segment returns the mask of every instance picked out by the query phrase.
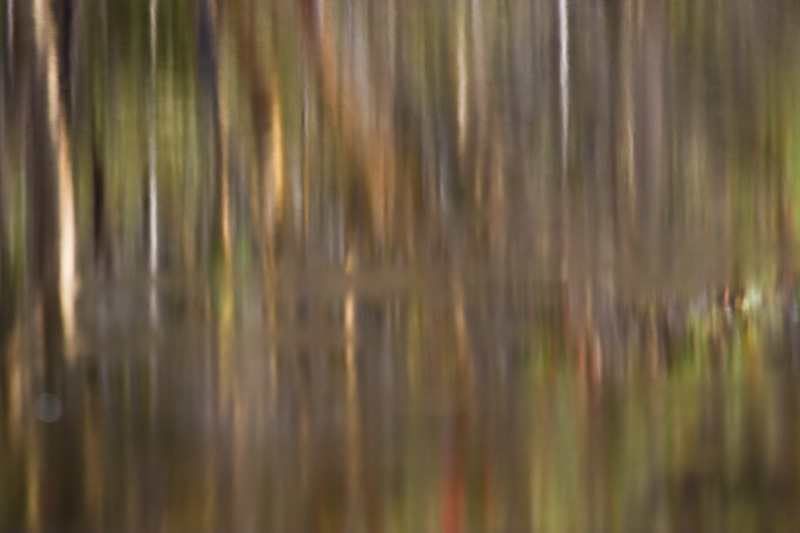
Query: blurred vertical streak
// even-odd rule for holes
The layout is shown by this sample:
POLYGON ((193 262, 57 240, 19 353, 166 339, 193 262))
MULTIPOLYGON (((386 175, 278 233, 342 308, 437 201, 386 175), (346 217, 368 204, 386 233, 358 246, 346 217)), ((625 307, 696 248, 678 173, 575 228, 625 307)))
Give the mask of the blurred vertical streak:
POLYGON ((285 179, 282 112, 281 105, 280 89, 277 70, 272 77, 272 93, 273 95, 271 113, 272 121, 272 148, 272 196, 270 204, 273 210, 272 217, 279 228, 283 219, 285 179))
POLYGON ((14 15, 15 11, 14 6, 14 0, 7 0, 6 11, 6 46, 5 53, 6 59, 5 72, 7 76, 13 73, 14 61, 14 40, 15 36, 14 31, 14 15))
MULTIPOLYGON (((36 316, 32 330, 36 332, 34 352, 40 352, 41 379, 36 385, 44 391, 60 396, 66 393, 64 387, 75 353, 75 327, 74 306, 77 293, 75 208, 72 188, 71 147, 67 113, 60 89, 71 74, 60 70, 57 27, 51 4, 45 0, 36 0, 27 4, 22 20, 30 21, 33 36, 26 45, 31 46, 34 69, 27 84, 30 94, 26 111, 30 114, 31 136, 26 148, 32 231, 30 242, 33 252, 37 297, 36 316)), ((57 432, 48 434, 59 438, 35 439, 35 444, 27 449, 26 474, 27 495, 26 512, 27 525, 31 529, 54 530, 56 526, 74 518, 75 503, 83 498, 84 479, 77 473, 82 471, 81 458, 76 452, 79 436, 67 425, 75 414, 66 412, 57 432)))
MULTIPOLYGON (((321 104, 341 136, 348 155, 357 167, 357 186, 363 190, 369 205, 368 220, 372 225, 372 234, 380 243, 384 243, 395 212, 401 199, 396 193, 398 166, 398 158, 393 115, 379 106, 367 109, 357 100, 353 82, 344 77, 337 54, 332 15, 326 10, 323 3, 312 0, 299 0, 299 5, 305 52, 314 72, 319 87, 321 104)), ((402 185, 409 186, 408 179, 402 185)))
POLYGON ((566 280, 569 274, 569 266, 570 240, 569 236, 570 228, 568 173, 569 94, 569 66, 568 43, 569 42, 567 0, 558 0, 559 53, 559 88, 561 139, 561 209, 562 253, 560 269, 561 280, 566 280))
POLYGON ((245 476, 242 468, 245 442, 245 425, 242 419, 243 412, 242 397, 237 380, 237 349, 235 333, 236 321, 236 298, 234 293, 233 274, 230 269, 226 268, 220 281, 220 285, 214 296, 219 301, 216 319, 217 334, 216 338, 217 372, 218 376, 216 380, 219 399, 217 410, 223 419, 229 420, 230 436, 230 478, 229 493, 221 496, 225 503, 220 506, 220 511, 227 511, 233 522, 227 526, 234 530, 241 530, 241 524, 243 507, 239 507, 245 495, 241 491, 241 483, 245 476))
POLYGON ((456 45, 456 67, 457 89, 456 100, 458 132, 458 146, 459 158, 463 158, 465 147, 467 128, 467 104, 469 96, 468 91, 469 80, 468 79, 469 73, 467 63, 466 22, 466 5, 462 2, 460 6, 462 12, 457 14, 456 45))
POLYGON ((310 119, 311 109, 309 82, 308 62, 304 54, 302 60, 302 108, 301 106, 302 136, 301 142, 302 186, 303 196, 302 200, 303 238, 303 243, 306 254, 308 254, 310 225, 310 203, 311 199, 310 182, 310 160, 313 155, 312 136, 310 119))
POLYGON ((457 413, 454 425, 450 430, 446 440, 448 448, 445 452, 446 462, 444 466, 441 494, 441 533, 461 533, 468 530, 468 459, 465 444, 467 440, 467 415, 457 413))
POLYGON ((364 499, 363 467, 364 457, 361 416, 360 407, 361 405, 358 384, 359 377, 355 359, 358 334, 356 312, 355 291, 353 287, 353 278, 356 268, 355 249, 351 246, 348 252, 345 267, 348 280, 348 287, 345 294, 344 308, 345 349, 346 371, 346 461, 347 466, 346 477, 346 527, 353 529, 361 529, 362 525, 359 521, 360 515, 366 507, 364 499))
MULTIPOLYGON (((91 129, 92 159, 92 212, 94 259, 98 266, 105 270, 112 269, 111 242, 108 234, 106 205, 107 201, 105 166, 98 145, 97 136, 92 125, 91 129)), ((91 118, 93 124, 95 117, 91 118)))
POLYGON ((478 208, 482 208, 484 200, 484 182, 483 175, 486 162, 486 147, 489 141, 488 120, 489 111, 488 106, 491 99, 490 86, 490 68, 494 66, 488 64, 489 51, 492 40, 489 32, 492 23, 484 18, 488 17, 485 12, 493 7, 477 0, 472 0, 470 12, 471 22, 471 37, 472 53, 470 59, 470 64, 472 77, 470 81, 474 87, 473 106, 466 111, 475 115, 469 119, 472 136, 472 142, 469 148, 473 153, 469 154, 471 166, 465 166, 466 175, 459 177, 473 187, 474 199, 478 208))
POLYGON ((345 294, 344 303, 345 354, 345 358, 347 373, 347 383, 348 397, 356 392, 355 389, 357 381, 357 370, 355 366, 355 348, 357 335, 355 313, 355 295, 352 283, 355 270, 355 253, 351 247, 347 254, 345 269, 348 282, 348 288, 345 294))
POLYGON ((255 163, 251 175, 250 207, 254 237, 261 247, 259 251, 262 258, 262 267, 266 267, 272 259, 272 239, 268 230, 269 220, 266 212, 267 188, 264 182, 267 171, 267 162, 273 96, 271 91, 274 85, 269 83, 258 45, 256 25, 258 4, 245 2, 240 0, 230 4, 234 26, 232 30, 236 42, 235 46, 238 62, 241 67, 245 86, 243 90, 248 96, 249 111, 251 115, 255 150, 255 163))
MULTIPOLYGON (((150 276, 149 299, 149 310, 151 322, 155 325, 158 321, 159 314, 155 280, 158 269, 158 234, 157 219, 158 215, 157 176, 157 153, 156 148, 157 120, 157 20, 158 0, 149 0, 149 20, 150 38, 149 42, 150 80, 148 102, 147 134, 148 138, 148 213, 149 245, 148 270, 150 276)), ((156 367, 155 361, 151 361, 151 369, 156 367)), ((150 351, 151 359, 154 354, 152 346, 150 351)), ((153 374, 153 379, 157 378, 153 374)))
POLYGON ((569 30, 567 4, 567 0, 558 0, 559 47, 559 72, 560 94, 561 128, 562 169, 566 169, 568 132, 569 106, 569 61, 568 54, 569 30))
MULTIPOLYGON (((11 59, 13 43, 13 0, 7 0, 5 27, 3 47, 0 86, 0 298, 7 289, 8 282, 6 278, 10 252, 8 228, 10 224, 7 220, 9 210, 6 206, 6 192, 5 188, 9 186, 13 175, 10 171, 6 155, 9 143, 7 122, 10 118, 7 114, 11 80, 11 59)), ((2 335, 0 335, 0 354, 2 349, 2 335)), ((0 330, 2 330, 2 316, 0 316, 0 330)), ((6 310, 0 309, 0 314, 4 314, 6 310)))
MULTIPOLYGON (((156 181, 156 153, 157 85, 157 18, 158 0, 149 0, 150 48, 150 77, 148 115, 148 193, 149 246, 148 263, 150 277, 154 277, 158 269, 158 236, 157 217, 158 203, 156 181)), ((155 312, 153 299, 151 295, 151 305, 153 312, 155 312)))
MULTIPOLYGON (((267 345, 267 354, 269 365, 269 409, 277 409, 278 403, 280 396, 280 386, 281 382, 278 375, 279 370, 279 355, 277 342, 277 338, 279 334, 278 327, 278 299, 279 295, 276 289, 277 284, 273 276, 275 271, 268 271, 262 281, 263 285, 261 298, 262 304, 265 308, 266 320, 266 330, 268 338, 267 345)), ((273 410, 270 414, 274 414, 273 410)))
MULTIPOLYGON (((663 239, 665 232, 669 229, 666 225, 669 200, 668 193, 668 162, 665 146, 671 140, 666 130, 669 126, 665 99, 668 94, 665 80, 667 76, 664 43, 666 31, 664 2, 660 0, 647 3, 641 24, 642 38, 637 60, 639 78, 635 83, 637 106, 635 119, 641 126, 638 137, 640 141, 636 147, 636 154, 641 154, 636 169, 641 191, 637 204, 640 216, 639 225, 642 231, 640 244, 649 260, 659 263, 669 259, 661 252, 667 248, 663 239)), ((652 269, 657 265, 644 263, 652 269)))
POLYGON ((230 196, 228 173, 227 109, 222 96, 222 88, 224 84, 221 78, 218 54, 219 30, 219 10, 207 0, 202 0, 199 7, 198 42, 199 83, 203 94, 203 101, 201 107, 211 118, 211 133, 206 136, 206 142, 211 142, 210 155, 213 159, 213 189, 217 197, 215 221, 215 237, 221 240, 224 264, 227 268, 231 261, 230 196))
MULTIPOLYGON (((230 121, 229 117, 227 85, 219 62, 216 70, 217 95, 218 107, 219 146, 220 214, 221 232, 225 265, 229 268, 232 258, 232 236, 231 219, 232 215, 230 206, 231 198, 229 167, 230 133, 230 121)), ((222 37, 220 28, 225 28, 220 21, 221 16, 218 0, 214 0, 212 4, 212 27, 216 28, 215 35, 215 43, 217 43, 217 51, 221 49, 219 42, 222 37)), ((219 61, 219 54, 216 55, 219 61)))
POLYGON ((42 490, 40 481, 41 477, 42 462, 41 458, 42 452, 42 439, 31 439, 32 442, 28 443, 25 456, 25 478, 24 483, 25 489, 25 522, 26 528, 30 531, 43 531, 42 523, 41 494, 42 490))
POLYGON ((269 265, 274 264, 282 226, 283 214, 284 187, 285 181, 282 108, 281 101, 281 74, 279 53, 281 46, 281 31, 279 22, 282 14, 272 3, 269 32, 271 37, 269 56, 268 84, 271 97, 269 104, 267 131, 269 131, 269 141, 265 147, 263 155, 266 159, 263 164, 264 172, 260 179, 265 183, 262 204, 266 214, 265 224, 269 265))
MULTIPOLYGON (((5 156, 7 143, 7 121, 8 75, 0 79, 0 428, 5 427, 9 408, 8 402, 9 398, 8 359, 5 354, 16 305, 15 285, 12 281, 10 258, 11 247, 9 243, 10 237, 6 220, 8 210, 5 199, 6 195, 5 187, 9 180, 9 174, 5 156)), ((4 44, 6 49, 3 55, 3 72, 8 72, 8 57, 7 52, 12 43, 8 38, 4 44)), ((6 33, 13 23, 8 19, 6 33)), ((10 11, 7 15, 10 16, 14 13, 10 11)))
MULTIPOLYGON (((619 47, 620 63, 619 83, 622 91, 621 97, 622 101, 621 109, 622 137, 620 144, 621 170, 623 178, 623 198, 619 205, 624 206, 626 215, 622 223, 622 228, 625 234, 629 234, 632 229, 632 221, 637 195, 635 176, 636 160, 634 139, 636 134, 636 126, 634 120, 633 79, 633 47, 635 6, 633 4, 634 0, 622 0, 619 47)), ((626 246, 622 250, 628 250, 630 246, 626 246)))
POLYGON ((56 49, 58 53, 59 71, 59 92, 62 102, 63 112, 69 125, 72 125, 72 113, 74 92, 73 84, 74 80, 73 71, 74 58, 73 53, 74 31, 73 22, 74 4, 81 0, 62 0, 50 3, 54 18, 54 30, 56 34, 56 49))
POLYGON ((147 339, 147 353, 148 403, 149 411, 147 416, 148 422, 149 446, 153 449, 158 449, 157 429, 159 398, 159 368, 155 332, 159 322, 159 312, 157 288, 155 279, 158 269, 158 235, 157 218, 158 214, 157 179, 157 151, 156 146, 157 124, 157 66, 158 0, 149 0, 149 83, 147 98, 147 132, 148 184, 147 188, 148 230, 148 271, 149 277, 148 306, 150 329, 147 339))
POLYGON ((469 385, 472 385, 474 372, 472 355, 470 351, 469 331, 466 316, 463 282, 458 274, 454 275, 452 288, 453 294, 453 321, 455 329, 456 338, 457 362, 459 370, 469 385))
MULTIPOLYGON (((10 181, 6 176, 9 174, 5 156, 7 141, 6 111, 7 107, 8 79, 8 60, 7 51, 11 43, 6 39, 0 70, 4 74, 0 79, 0 301, 6 300, 2 297, 7 288, 8 282, 6 281, 7 263, 9 259, 9 250, 7 250, 7 224, 6 220, 8 211, 5 199, 6 193, 5 189, 6 183, 10 181)), ((0 353, 2 353, 2 315, 5 309, 0 309, 0 353)), ((11 21, 6 21, 6 34, 11 26, 11 21)))
MULTIPOLYGON (((17 301, 19 293, 12 265, 12 248, 7 213, 11 210, 12 216, 17 209, 9 210, 10 205, 6 199, 7 193, 6 188, 13 178, 9 170, 10 166, 5 158, 8 148, 7 100, 9 91, 7 76, 0 80, 0 441, 8 439, 13 430, 14 423, 8 423, 12 417, 12 409, 15 403, 12 394, 13 387, 11 375, 14 367, 10 353, 13 349, 10 345, 14 330, 14 320, 16 315, 17 301)), ((3 68, 7 68, 8 59, 6 55, 3 68)))
POLYGON ((72 354, 75 327, 74 320, 74 306, 78 285, 76 269, 76 241, 75 212, 73 192, 71 151, 69 131, 64 103, 59 90, 61 78, 68 78, 69 73, 59 73, 59 66, 55 24, 53 20, 53 14, 45 0, 34 0, 33 8, 36 45, 40 59, 44 62, 44 74, 46 82, 46 95, 47 117, 50 140, 55 150, 55 158, 58 234, 58 289, 64 338, 65 352, 68 357, 72 354))
MULTIPOLYGON (((111 200, 110 181, 110 176, 106 174, 107 140, 104 139, 106 114, 102 100, 95 89, 88 91, 89 107, 91 114, 89 118, 91 123, 90 127, 93 156, 93 215, 96 250, 100 254, 95 258, 105 262, 104 267, 108 272, 115 272, 114 253, 114 240, 110 233, 113 216, 108 206, 111 200)), ((108 9, 107 0, 97 0, 99 14, 101 52, 97 54, 97 63, 93 68, 102 72, 102 78, 105 79, 109 76, 107 70, 110 64, 110 54, 108 9)), ((99 91, 103 91, 102 85, 99 91)))

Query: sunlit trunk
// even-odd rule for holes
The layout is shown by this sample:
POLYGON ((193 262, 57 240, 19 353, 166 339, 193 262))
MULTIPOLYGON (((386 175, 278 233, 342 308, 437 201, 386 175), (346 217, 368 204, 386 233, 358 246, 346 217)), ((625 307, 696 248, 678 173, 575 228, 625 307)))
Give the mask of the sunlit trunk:
POLYGON ((273 209, 272 218, 277 222, 279 228, 283 217, 285 180, 283 134, 283 128, 280 92, 278 82, 275 75, 273 76, 272 91, 273 96, 272 101, 271 116, 272 120, 271 131, 271 137, 272 145, 271 149, 272 163, 272 196, 270 203, 273 209))
POLYGON ((46 0, 34 0, 34 17, 36 45, 45 69, 47 109, 47 118, 51 141, 55 148, 55 157, 58 233, 58 274, 59 298, 63 323, 66 355, 72 355, 71 347, 75 332, 74 313, 74 305, 78 287, 76 268, 76 234, 71 159, 71 150, 69 133, 64 105, 59 93, 59 68, 55 26, 52 14, 46 0))

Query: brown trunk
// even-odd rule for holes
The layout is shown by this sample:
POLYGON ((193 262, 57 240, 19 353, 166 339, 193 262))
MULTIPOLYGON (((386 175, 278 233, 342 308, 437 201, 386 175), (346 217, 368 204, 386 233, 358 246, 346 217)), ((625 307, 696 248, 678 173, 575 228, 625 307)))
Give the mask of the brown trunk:
POLYGON ((342 137, 348 153, 357 165, 359 179, 368 199, 369 211, 375 234, 380 238, 384 237, 394 216, 396 198, 395 192, 399 168, 399 160, 396 150, 396 143, 391 116, 386 110, 374 109, 365 113, 360 111, 347 80, 342 78, 336 52, 333 31, 330 25, 330 15, 325 11, 320 18, 317 14, 313 0, 299 0, 299 4, 305 48, 309 62, 319 84, 323 107, 342 137))

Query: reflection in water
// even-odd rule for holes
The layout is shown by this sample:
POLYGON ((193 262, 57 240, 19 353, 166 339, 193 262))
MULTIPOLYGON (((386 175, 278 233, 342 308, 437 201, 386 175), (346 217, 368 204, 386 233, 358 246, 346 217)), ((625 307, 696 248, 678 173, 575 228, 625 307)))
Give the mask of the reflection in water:
POLYGON ((205 0, 194 2, 80 0, 6 2, 0 14, 0 413, 0 530, 381 531, 737 531, 797 529, 800 474, 797 382, 800 323, 795 281, 800 151, 798 8, 790 2, 656 0, 501 2, 476 0, 352 2, 205 0))
POLYGON ((287 275, 288 282, 262 296, 255 283, 220 280, 219 289, 170 283, 159 288, 160 323, 148 320, 148 283, 85 289, 78 304, 81 336, 79 355, 74 365, 51 369, 35 325, 15 328, 6 347, 5 388, 8 408, 3 416, 3 521, 7 527, 100 529, 283 530, 607 530, 790 529, 798 518, 798 399, 792 341, 798 334, 798 324, 779 307, 762 308, 757 317, 743 311, 719 308, 687 318, 686 330, 658 324, 660 312, 623 306, 607 312, 630 324, 617 334, 617 350, 598 363, 596 332, 572 319, 574 296, 560 286, 466 279, 451 291, 445 280, 458 278, 450 272, 431 272, 409 279, 395 273, 396 287, 387 289, 381 272, 365 271, 322 281, 316 274, 287 275), (48 424, 40 413, 60 405, 60 417, 48 424), (59 372, 49 387, 46 374, 59 372))

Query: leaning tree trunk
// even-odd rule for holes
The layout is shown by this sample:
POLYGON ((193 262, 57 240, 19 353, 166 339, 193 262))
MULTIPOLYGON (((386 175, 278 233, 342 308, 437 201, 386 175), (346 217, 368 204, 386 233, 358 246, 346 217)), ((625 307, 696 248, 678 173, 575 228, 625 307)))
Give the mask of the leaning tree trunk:
MULTIPOLYGON (((76 255, 76 233, 70 138, 66 103, 62 95, 61 87, 69 87, 68 60, 59 61, 58 33, 50 3, 45 0, 35 0, 33 4, 33 16, 37 62, 40 66, 36 77, 44 79, 43 87, 45 91, 41 104, 34 101, 34 106, 43 105, 45 110, 46 133, 41 144, 34 145, 34 150, 46 145, 52 156, 52 173, 55 179, 54 184, 46 179, 46 174, 50 174, 50 169, 40 168, 32 178, 38 182, 38 193, 42 195, 41 202, 36 207, 46 209, 46 200, 50 195, 48 189, 55 184, 55 208, 57 223, 57 248, 58 294, 66 346, 70 345, 74 332, 74 306, 77 290, 76 255)), ((47 247, 49 229, 43 226, 44 234, 38 237, 44 269, 42 273, 49 277, 50 252, 47 247)), ((70 45, 68 32, 61 46, 68 49, 62 52, 62 57, 68 57, 70 45)), ((65 9, 60 13, 64 17, 71 17, 71 9, 65 9)), ((34 213, 34 217, 48 217, 46 213, 34 213)), ((61 26, 71 26, 71 20, 67 20, 61 26)), ((39 155, 35 154, 33 159, 39 159, 39 155)))

